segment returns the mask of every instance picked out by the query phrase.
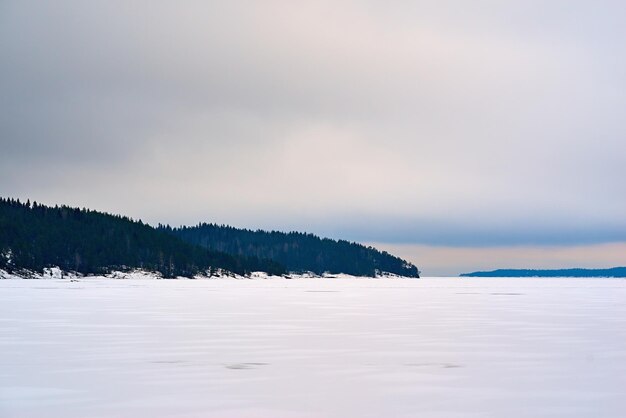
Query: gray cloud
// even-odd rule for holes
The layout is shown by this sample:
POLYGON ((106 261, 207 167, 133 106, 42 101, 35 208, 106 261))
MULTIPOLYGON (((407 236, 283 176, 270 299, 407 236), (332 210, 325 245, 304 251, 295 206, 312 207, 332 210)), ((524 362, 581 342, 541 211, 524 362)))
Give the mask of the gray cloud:
POLYGON ((626 104, 625 11, 621 2, 532 1, 484 2, 430 1, 411 2, 211 2, 7 1, 0 4, 0 186, 1 194, 122 212, 154 222, 187 223, 214 221, 253 227, 294 228, 359 240, 464 245, 609 242, 626 240, 624 178, 626 174, 626 146, 623 113, 626 104))

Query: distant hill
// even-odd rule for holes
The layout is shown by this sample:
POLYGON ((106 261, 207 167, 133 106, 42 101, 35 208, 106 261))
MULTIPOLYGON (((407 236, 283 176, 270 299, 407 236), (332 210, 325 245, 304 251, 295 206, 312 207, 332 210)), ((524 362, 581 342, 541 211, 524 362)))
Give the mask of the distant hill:
POLYGON ((626 278, 626 267, 616 267, 605 269, 584 269, 580 268, 566 269, 543 270, 523 269, 502 269, 491 271, 485 271, 461 274, 460 277, 577 277, 581 278, 586 277, 607 277, 626 278))
POLYGON ((165 277, 190 276, 212 269, 223 269, 239 274, 246 274, 253 271, 263 271, 273 274, 282 274, 286 272, 284 267, 273 261, 245 256, 231 255, 189 244, 176 237, 141 222, 121 216, 65 206, 53 207, 11 199, 0 198, 0 268, 10 272, 22 269, 40 271, 45 267, 57 266, 64 270, 88 274, 98 274, 135 268, 161 272, 165 277))
POLYGON ((344 273, 359 276, 373 276, 380 272, 386 272, 409 277, 419 277, 419 272, 416 266, 389 253, 344 240, 334 240, 300 232, 255 231, 203 223, 193 227, 185 227, 173 229, 164 226, 160 229, 173 234, 191 244, 199 245, 212 250, 238 256, 254 257, 272 260, 284 266, 291 272, 313 272, 317 274, 330 273, 344 273))

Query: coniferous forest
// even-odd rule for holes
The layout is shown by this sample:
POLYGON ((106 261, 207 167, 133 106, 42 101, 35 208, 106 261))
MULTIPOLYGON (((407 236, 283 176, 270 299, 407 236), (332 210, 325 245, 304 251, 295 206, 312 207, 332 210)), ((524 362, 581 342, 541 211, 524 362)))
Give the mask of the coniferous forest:
POLYGON ((286 272, 278 263, 251 257, 238 257, 188 244, 173 236, 141 222, 126 217, 64 206, 51 207, 29 202, 22 203, 18 200, 0 198, 0 268, 10 271, 23 269, 38 271, 45 267, 57 266, 66 271, 74 271, 85 274, 103 274, 115 270, 125 270, 137 268, 160 272, 164 277, 189 276, 220 268, 239 274, 244 274, 254 271, 263 271, 279 275, 286 272))
POLYGON ((255 231, 204 223, 193 227, 185 227, 173 229, 163 228, 189 243, 202 246, 208 249, 227 253, 232 255, 264 258, 274 260, 293 272, 304 272, 308 271, 320 274, 327 272, 334 273, 345 273, 358 276, 373 276, 378 272, 386 272, 409 277, 419 277, 419 272, 416 266, 386 252, 343 240, 334 240, 300 232, 255 231))
POLYGON ((280 275, 288 272, 343 273, 361 276, 372 276, 382 271, 404 276, 419 277, 417 267, 385 252, 354 243, 320 238, 311 234, 254 231, 210 224, 201 224, 195 227, 172 228, 160 225, 156 228, 128 217, 66 206, 47 206, 36 203, 0 198, 0 268, 10 272, 22 270, 39 271, 43 268, 57 266, 64 270, 87 274, 104 274, 117 270, 123 271, 138 268, 159 272, 165 277, 190 276, 222 269, 242 275, 255 271, 263 271, 273 275, 280 275))

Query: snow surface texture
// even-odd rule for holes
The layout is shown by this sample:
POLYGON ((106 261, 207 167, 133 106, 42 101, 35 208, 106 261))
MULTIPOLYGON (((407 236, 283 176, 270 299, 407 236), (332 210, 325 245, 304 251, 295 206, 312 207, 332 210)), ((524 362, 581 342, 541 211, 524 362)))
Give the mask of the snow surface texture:
POLYGON ((78 280, 0 280, 0 417, 125 418, 161 417, 270 418, 415 418, 501 417, 624 418, 626 409, 626 279, 436 279, 406 280, 389 279, 207 280, 119 280, 86 278, 78 280))

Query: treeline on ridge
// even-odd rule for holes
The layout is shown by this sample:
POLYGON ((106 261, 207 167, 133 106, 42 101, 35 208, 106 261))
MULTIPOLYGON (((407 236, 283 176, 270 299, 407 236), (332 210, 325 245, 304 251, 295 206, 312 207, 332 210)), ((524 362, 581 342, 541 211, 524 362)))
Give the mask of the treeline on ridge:
POLYGON ((223 269, 242 275, 254 271, 264 271, 270 274, 280 275, 286 272, 284 267, 276 262, 251 256, 235 255, 208 249, 185 242, 171 234, 127 217, 65 206, 52 207, 13 199, 0 198, 0 268, 10 271, 25 269, 38 272, 45 267, 57 266, 66 271, 74 271, 85 274, 105 274, 114 270, 125 270, 137 268, 160 272, 164 277, 190 276, 210 270, 223 269))
POLYGON ((374 248, 342 240, 334 240, 300 232, 255 231, 214 224, 202 223, 192 227, 171 228, 167 226, 160 226, 161 230, 174 234, 190 244, 199 245, 211 250, 222 252, 237 256, 255 257, 274 260, 287 268, 290 272, 339 273, 345 273, 358 276, 373 276, 380 272, 386 272, 409 277, 419 277, 419 272, 416 266, 400 258, 374 248))

